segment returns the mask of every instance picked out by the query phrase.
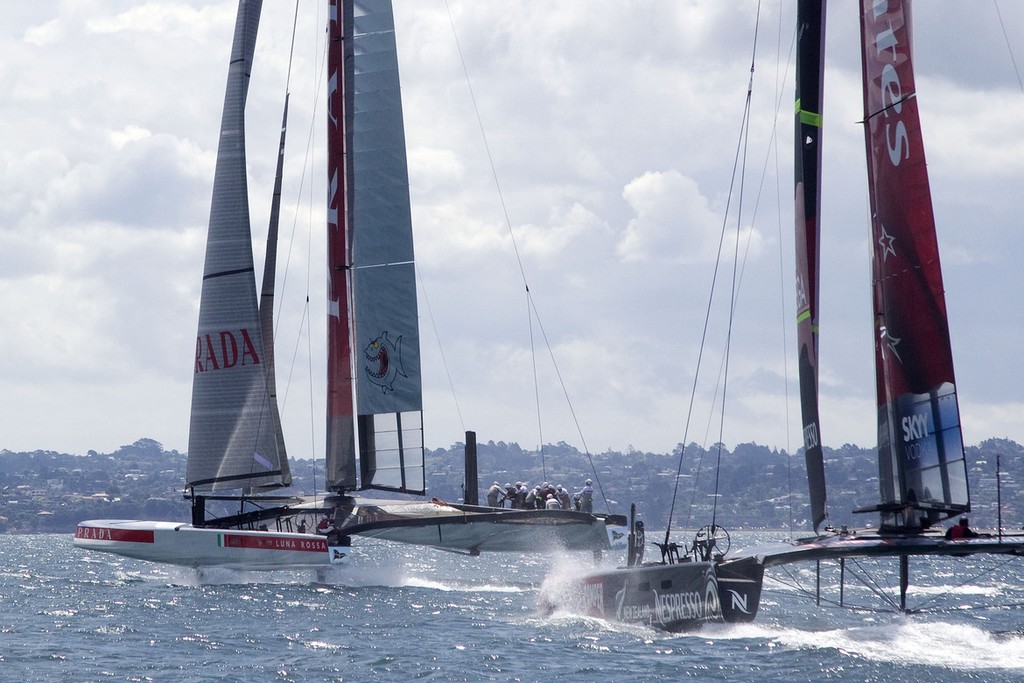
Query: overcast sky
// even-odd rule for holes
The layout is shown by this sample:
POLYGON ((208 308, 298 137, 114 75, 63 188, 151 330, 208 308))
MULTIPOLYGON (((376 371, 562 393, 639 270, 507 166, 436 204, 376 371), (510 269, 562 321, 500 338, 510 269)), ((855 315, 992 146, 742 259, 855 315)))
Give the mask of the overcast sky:
MULTIPOLYGON (((607 449, 667 452, 681 441, 719 441, 719 423, 708 412, 719 374, 724 332, 717 312, 688 434, 688 405, 749 76, 757 5, 751 1, 595 0, 395 0, 418 266, 426 299, 420 300, 427 446, 447 447, 473 428, 481 441, 565 442, 597 452, 607 449), (532 325, 506 213, 536 308, 573 408, 569 412, 536 319, 532 325)), ((234 1, 79 1, 6 3, 0 15, 0 321, 0 449, 106 452, 145 436, 186 451, 196 324, 216 145, 235 9, 234 1)), ((1021 197, 1024 192, 1024 99, 1010 53, 1024 68, 1024 3, 1000 2, 1006 45, 995 2, 928 1, 915 6, 916 77, 943 265, 965 438, 969 445, 994 436, 1024 441, 1021 346, 1024 335, 1021 197)), ((761 12, 740 230, 746 259, 735 316, 723 440, 728 445, 751 441, 794 451, 801 445, 795 369, 792 212, 793 2, 765 0, 761 12)), ((837 0, 829 8, 826 86, 821 347, 822 439, 827 446, 876 444, 868 241, 856 2, 837 0)), ((300 458, 323 453, 324 397, 323 31, 325 3, 302 2, 292 80, 292 116, 279 283, 286 280, 277 335, 278 374, 289 453, 300 458), (307 292, 312 330, 301 326, 307 292)), ((247 113, 250 193, 257 262, 261 263, 292 21, 291 3, 278 0, 265 5, 247 113)), ((730 265, 724 263, 716 312, 727 289, 730 265)), ((729 223, 734 234, 740 197, 734 192, 729 223)))

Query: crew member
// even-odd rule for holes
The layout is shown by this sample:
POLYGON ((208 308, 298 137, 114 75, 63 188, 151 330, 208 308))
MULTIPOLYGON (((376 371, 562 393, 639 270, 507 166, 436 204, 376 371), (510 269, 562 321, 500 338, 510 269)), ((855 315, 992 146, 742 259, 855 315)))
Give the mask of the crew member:
POLYGON ((500 506, 499 501, 502 491, 500 484, 496 480, 488 490, 486 495, 487 499, 487 503, 489 507, 496 508, 500 506))
POLYGON ((586 513, 592 513, 593 489, 591 480, 587 478, 585 485, 581 491, 574 494, 579 497, 579 511, 586 513))
POLYGON ((980 535, 969 528, 968 518, 964 516, 959 519, 958 524, 953 526, 946 531, 945 536, 946 540, 958 540, 977 537, 980 535))

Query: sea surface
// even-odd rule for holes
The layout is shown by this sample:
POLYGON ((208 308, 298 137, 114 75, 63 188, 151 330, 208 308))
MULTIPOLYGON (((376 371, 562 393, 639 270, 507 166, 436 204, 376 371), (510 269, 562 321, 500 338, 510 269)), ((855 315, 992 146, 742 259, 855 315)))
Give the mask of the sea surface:
MULTIPOLYGON (((312 572, 205 571, 171 568, 74 548, 69 535, 0 536, 0 681, 546 681, 766 681, 1024 681, 1024 559, 960 558, 911 562, 911 603, 944 608, 910 615, 819 606, 788 584, 792 577, 814 590, 813 564, 786 574, 770 569, 758 619, 748 625, 710 625, 694 633, 671 634, 640 626, 626 626, 564 612, 543 617, 535 607, 541 584, 593 565, 589 554, 546 553, 473 557, 383 542, 363 542, 355 548, 353 563, 319 584, 312 572), (967 609, 968 602, 988 605, 984 610, 967 609)), ((734 535, 733 544, 775 541, 783 535, 762 532, 734 535)), ((849 580, 843 601, 872 605, 871 596, 849 580)), ((823 575, 823 584, 834 585, 834 572, 823 575)))

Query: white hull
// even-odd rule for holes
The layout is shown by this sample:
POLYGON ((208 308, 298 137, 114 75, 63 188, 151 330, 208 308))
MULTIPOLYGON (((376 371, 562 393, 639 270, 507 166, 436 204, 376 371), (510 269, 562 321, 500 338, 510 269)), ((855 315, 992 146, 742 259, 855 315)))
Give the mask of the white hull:
POLYGON ((88 520, 80 523, 75 532, 74 543, 77 547, 106 552, 147 561, 194 567, 230 567, 244 569, 282 569, 331 566, 342 563, 350 548, 329 546, 325 537, 310 534, 207 528, 196 528, 189 524, 170 522, 130 520, 88 520))
POLYGON ((569 550, 608 550, 625 545, 626 528, 601 517, 567 510, 528 510, 458 505, 451 505, 435 499, 430 501, 392 501, 365 499, 356 499, 338 506, 352 512, 339 529, 343 534, 473 553, 486 552, 537 552, 569 550))
POLYGON ((577 524, 569 525, 536 525, 511 523, 500 519, 495 521, 424 522, 419 526, 401 526, 381 527, 358 532, 359 536, 432 547, 441 549, 474 552, 539 552, 569 550, 611 550, 610 533, 603 522, 596 522, 590 525, 577 524))

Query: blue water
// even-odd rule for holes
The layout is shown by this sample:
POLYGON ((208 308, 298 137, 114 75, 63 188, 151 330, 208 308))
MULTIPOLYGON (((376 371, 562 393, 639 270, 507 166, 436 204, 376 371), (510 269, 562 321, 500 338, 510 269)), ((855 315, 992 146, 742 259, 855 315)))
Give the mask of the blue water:
MULTIPOLYGON (((561 613, 545 618, 534 608, 539 587, 547 576, 561 576, 589 563, 589 557, 490 555, 476 558, 380 542, 361 543, 352 564, 322 585, 306 572, 250 573, 220 570, 200 576, 190 570, 164 567, 73 548, 69 535, 0 536, 0 680, 5 681, 574 681, 726 680, 731 681, 1024 681, 1024 610, 1017 608, 913 615, 821 609, 770 577, 758 621, 747 625, 714 625, 692 634, 670 634, 561 613)), ((982 560, 939 561, 930 586, 917 586, 910 595, 918 600, 989 603, 1024 602, 1024 560, 1017 559, 963 587, 962 579, 982 569, 982 560)), ((846 599, 867 599, 850 585, 846 599)), ((804 567, 801 578, 813 585, 813 575, 804 567)))

